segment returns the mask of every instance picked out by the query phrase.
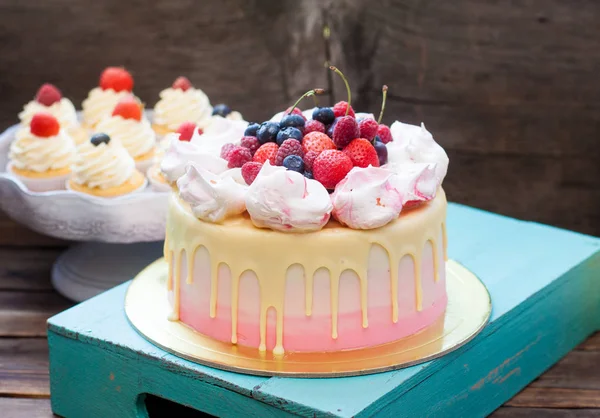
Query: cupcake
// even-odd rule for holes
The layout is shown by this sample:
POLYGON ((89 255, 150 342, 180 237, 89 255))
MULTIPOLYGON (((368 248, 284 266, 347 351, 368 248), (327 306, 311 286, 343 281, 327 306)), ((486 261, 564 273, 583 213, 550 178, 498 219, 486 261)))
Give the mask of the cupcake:
POLYGON ((68 189, 77 192, 98 197, 109 198, 116 197, 143 190, 147 183, 144 175, 135 168, 135 162, 118 140, 111 140, 110 136, 104 133, 96 133, 88 140, 77 147, 77 156, 72 167, 72 175, 67 184, 68 189))
POLYGON ((142 106, 138 100, 132 96, 126 96, 119 101, 112 112, 111 116, 101 121, 96 127, 95 132, 107 134, 113 140, 117 141, 122 144, 129 154, 135 161, 137 168, 144 173, 153 163, 156 151, 156 135, 149 122, 143 118, 142 106))
POLYGON ((163 136, 169 133, 175 132, 182 123, 187 122, 193 122, 201 125, 209 119, 213 110, 208 97, 202 90, 194 88, 188 79, 184 77, 178 77, 174 82, 171 87, 160 92, 160 100, 155 104, 154 112, 153 127, 157 134, 163 136))
POLYGON ((77 118, 77 114, 73 103, 67 98, 63 97, 59 89, 52 84, 46 83, 41 86, 34 99, 27 103, 19 114, 20 123, 24 126, 29 126, 34 115, 41 112, 48 113, 54 116, 58 121, 61 128, 66 130, 73 139, 77 142, 85 140, 87 136, 86 131, 80 125, 77 118))
POLYGON ((7 170, 21 180, 29 190, 36 192, 42 192, 54 190, 60 190, 65 188, 65 182, 71 171, 70 167, 75 157, 75 143, 65 129, 61 129, 57 118, 48 113, 37 113, 32 117, 28 127, 24 127, 17 132, 15 139, 10 146, 9 159, 7 170))
POLYGON ((131 75, 125 69, 116 67, 108 67, 102 73, 100 79, 99 86, 91 90, 88 96, 82 103, 83 115, 83 123, 86 128, 93 130, 100 121, 111 116, 111 113, 119 100, 127 96, 132 95, 132 91, 134 83, 131 75))
POLYGON ((219 104, 213 107, 212 116, 220 116, 229 120, 236 121, 243 121, 243 117, 241 113, 236 111, 233 111, 228 105, 224 104, 219 104))

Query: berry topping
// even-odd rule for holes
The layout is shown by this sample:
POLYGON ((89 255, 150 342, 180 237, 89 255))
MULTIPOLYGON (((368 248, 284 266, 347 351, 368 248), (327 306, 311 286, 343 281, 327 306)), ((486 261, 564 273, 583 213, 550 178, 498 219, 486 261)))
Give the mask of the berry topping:
POLYGON ((46 83, 41 86, 36 95, 35 100, 39 103, 45 106, 50 106, 57 102, 58 102, 62 99, 62 95, 59 89, 53 85, 48 83, 46 83))
POLYGON ((202 131, 199 127, 198 129, 196 124, 192 122, 185 122, 180 125, 176 131, 176 133, 180 133, 179 140, 182 141, 190 141, 193 135, 196 128, 201 135, 202 131))
POLYGON ((336 117, 345 116, 347 112, 349 116, 355 117, 355 113, 351 106, 349 106, 347 102, 343 101, 339 101, 341 102, 336 103, 333 108, 334 116, 336 117))
POLYGON ((353 166, 352 162, 348 156, 341 151, 335 150, 325 150, 315 160, 313 164, 313 177, 318 181, 327 189, 334 189, 337 184, 346 176, 353 166))
POLYGON ((264 144, 268 142, 274 142, 280 129, 280 125, 276 122, 267 121, 262 123, 259 128, 256 135, 260 143, 264 144))
POLYGON ((308 179, 314 179, 312 172, 308 171, 306 171, 302 174, 308 179))
POLYGON ((325 133, 326 129, 325 130, 325 126, 322 122, 315 120, 308 120, 305 124, 304 130, 304 134, 306 134, 312 132, 320 132, 325 133))
POLYGON ((258 123, 252 122, 248 124, 244 133, 244 136, 257 136, 257 132, 260 126, 258 123))
POLYGON ((220 157, 226 160, 228 160, 229 159, 229 155, 231 152, 236 146, 232 143, 227 143, 222 146, 220 154, 220 157))
POLYGON ((239 146, 235 146, 229 153, 228 158, 228 168, 235 168, 242 167, 246 163, 252 160, 252 155, 249 149, 239 146))
POLYGON ((302 132, 298 129, 293 127, 286 127, 279 131, 277 135, 276 140, 277 144, 281 146, 283 142, 287 139, 292 138, 297 140, 300 141, 302 140, 303 136, 302 132))
POLYGON ((242 176, 247 184, 251 185, 257 176, 262 167, 262 164, 258 162, 247 162, 242 166, 241 171, 242 176))
POLYGON ((214 116, 218 116, 225 117, 228 115, 232 112, 231 108, 229 106, 225 104, 218 104, 213 107, 213 110, 212 115, 214 116))
POLYGON ((279 148, 276 157, 275 161, 275 165, 279 166, 283 164, 283 160, 287 157, 291 155, 296 155, 302 157, 304 156, 303 148, 300 142, 294 139, 286 139, 279 148))
POLYGON ((331 124, 334 120, 336 116, 333 109, 329 107, 321 107, 317 108, 313 111, 312 118, 313 120, 318 121, 326 125, 331 124))
POLYGON ((305 172, 304 171, 304 167, 305 165, 303 160, 300 156, 296 155, 290 155, 284 158, 282 165, 289 170, 294 171, 301 173, 305 172))
POLYGON ((142 115, 141 104, 134 97, 130 95, 123 98, 119 101, 112 112, 112 116, 120 116, 125 119, 132 119, 136 120, 141 121, 142 115))
POLYGON ((58 120, 52 115, 48 113, 41 112, 34 115, 30 123, 30 132, 34 135, 40 137, 50 137, 54 136, 58 134, 60 130, 60 126, 58 120))
POLYGON ((329 136, 323 133, 317 132, 311 132, 303 137, 302 144, 303 150, 305 153, 309 151, 314 151, 319 153, 325 150, 330 149, 337 149, 334 143, 329 136))
POLYGON ((268 160, 271 165, 275 165, 275 162, 277 155, 279 147, 276 143, 269 142, 260 146, 256 152, 253 157, 253 162, 258 162, 262 164, 268 160))
POLYGON ((260 142, 258 140, 255 136, 246 136, 242 137, 240 145, 243 147, 248 148, 251 152, 253 156, 260 146, 260 142))
POLYGON ((370 118, 366 118, 359 122, 359 127, 360 137, 372 141, 376 135, 378 128, 379 124, 375 120, 370 118))
POLYGON ((301 110, 297 108, 298 104, 306 97, 313 96, 324 93, 324 89, 312 89, 303 94, 294 104, 293 106, 289 108, 285 111, 281 121, 281 127, 295 127, 302 128, 306 119, 301 110), (290 119, 289 124, 283 124, 284 120, 289 116, 299 116, 302 120, 302 124, 300 125, 299 119, 290 119))
POLYGON ((333 131, 335 127, 335 126, 340 118, 336 118, 335 120, 334 118, 334 122, 326 127, 326 132, 329 137, 332 137, 333 135, 333 131))
POLYGON ((95 146, 97 146, 103 143, 105 144, 109 144, 110 140, 110 138, 107 134, 103 133, 96 133, 90 138, 90 142, 95 146))
POLYGON ((393 138, 390 129, 387 125, 381 123, 378 127, 377 134, 380 138, 383 143, 386 144, 393 141, 393 138))
POLYGON ((358 138, 353 140, 345 147, 343 151, 351 160, 354 166, 364 168, 369 166, 380 167, 378 155, 373 145, 369 140, 362 138, 358 138))
POLYGON ((183 91, 187 91, 189 89, 193 87, 193 86, 189 80, 189 79, 183 76, 180 76, 173 82, 172 87, 174 89, 179 89, 183 91))
POLYGON ((294 127, 299 129, 302 131, 304 128, 305 124, 305 120, 302 116, 294 114, 290 114, 292 115, 287 115, 282 118, 280 122, 280 124, 281 128, 290 127, 294 127))
POLYGON ((344 116, 339 118, 334 127, 332 135, 333 141, 338 148, 342 148, 349 144, 353 139, 358 138, 360 134, 358 125, 355 119, 351 116, 344 116))
POLYGON ((381 141, 378 136, 375 136, 375 141, 373 145, 376 151, 378 156, 379 164, 381 166, 387 163, 388 157, 388 151, 386 145, 382 142, 381 141))
POLYGON ((313 151, 309 151, 307 152, 306 152, 304 157, 305 169, 307 171, 312 172, 314 160, 317 158, 320 153, 320 152, 313 151))
POLYGON ((306 118, 304 118, 304 116, 302 112, 299 108, 295 107, 290 107, 285 110, 284 115, 287 114, 295 114, 301 116, 306 120, 306 118))
POLYGON ((124 91, 132 91, 134 83, 133 79, 130 73, 123 68, 117 67, 107 67, 102 73, 100 79, 100 87, 104 90, 111 89, 117 92, 124 91))

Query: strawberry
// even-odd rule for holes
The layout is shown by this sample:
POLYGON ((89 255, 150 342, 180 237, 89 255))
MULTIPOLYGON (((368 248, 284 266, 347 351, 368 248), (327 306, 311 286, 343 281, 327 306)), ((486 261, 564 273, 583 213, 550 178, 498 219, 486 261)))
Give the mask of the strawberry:
POLYGON ((249 149, 239 146, 235 146, 229 153, 228 158, 228 168, 235 168, 242 167, 246 163, 252 161, 252 155, 249 149))
POLYGON ((196 128, 201 135, 203 132, 199 127, 198 129, 196 124, 192 122, 183 122, 178 128, 176 132, 180 134, 179 139, 181 141, 190 141, 193 135, 196 128))
POLYGON ((133 96, 129 95, 121 99, 117 104, 112 112, 112 116, 120 116, 125 119, 133 119, 141 122, 142 117, 142 113, 141 104, 133 96))
POLYGON ((45 106, 50 106, 57 102, 58 102, 62 99, 62 95, 59 89, 53 85, 48 83, 46 83, 41 86, 36 95, 35 100, 39 103, 45 106))
POLYGON ((336 147, 332 140, 326 134, 319 132, 312 132, 305 135, 302 140, 302 146, 305 153, 309 151, 313 151, 320 152, 327 149, 336 149, 336 147))
POLYGON ((269 159, 270 165, 275 165, 277 154, 279 147, 276 143, 272 142, 267 142, 259 147, 255 153, 252 160, 255 162, 258 162, 262 164, 269 159))
POLYGON ((188 89, 193 87, 190 81, 186 77, 180 76, 174 81, 172 85, 172 89, 179 89, 183 91, 187 91, 188 89))
POLYGON ((58 121, 52 114, 41 112, 34 115, 30 123, 30 132, 36 136, 45 138, 55 136, 60 132, 60 126, 58 121))
MULTIPOLYGON (((347 116, 346 115, 346 111, 348 107, 348 103, 345 101, 340 101, 334 105, 333 109, 335 117, 347 116)), ((348 111, 348 116, 355 117, 355 113, 352 107, 350 105, 350 109, 348 111)))
POLYGON ((355 118, 351 116, 344 116, 339 118, 333 130, 332 137, 335 144, 338 148, 342 148, 349 144, 353 139, 358 138, 360 134, 358 125, 355 118))
POLYGON ((359 125, 359 129, 360 137, 372 141, 377 134, 378 128, 379 126, 376 120, 369 118, 367 118, 360 121, 359 125))
POLYGON ((314 179, 320 182, 326 189, 334 189, 337 184, 346 176, 353 166, 352 162, 348 156, 341 151, 335 150, 325 150, 316 158, 313 164, 313 173, 314 179))
POLYGON ((343 152, 349 157, 353 164, 355 166, 363 168, 370 166, 379 167, 379 159, 376 150, 369 140, 362 138, 358 138, 353 140, 344 148, 343 152))
POLYGON ((383 124, 379 124, 377 132, 377 134, 380 138, 383 143, 386 144, 393 141, 393 137, 392 137, 390 129, 387 125, 383 124))
POLYGON ((258 162, 247 162, 242 166, 241 171, 242 176, 247 184, 251 185, 257 176, 263 165, 258 162))
POLYGON ((134 84, 133 79, 130 73, 123 68, 117 67, 107 67, 102 73, 100 79, 100 87, 104 90, 111 89, 117 92, 123 91, 127 91, 131 92, 134 84))
POLYGON ((321 152, 313 151, 309 151, 304 155, 305 170, 309 172, 312 172, 313 167, 313 163, 320 153, 321 152))
POLYGON ((283 161, 287 156, 291 155, 295 155, 303 158, 304 154, 303 149, 301 144, 298 140, 291 138, 284 140, 279 148, 275 160, 275 164, 279 166, 283 165, 283 161))
POLYGON ((305 135, 311 132, 320 132, 325 133, 325 126, 322 122, 315 120, 308 120, 305 124, 303 133, 305 135))

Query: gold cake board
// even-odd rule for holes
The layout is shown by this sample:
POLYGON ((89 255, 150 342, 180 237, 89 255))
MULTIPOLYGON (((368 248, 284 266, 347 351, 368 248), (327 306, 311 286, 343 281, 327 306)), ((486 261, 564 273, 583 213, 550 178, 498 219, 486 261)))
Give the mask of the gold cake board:
POLYGON ((416 334, 394 342, 370 348, 324 353, 301 353, 287 352, 282 356, 274 356, 271 351, 261 352, 257 349, 225 343, 202 335, 180 322, 172 322, 167 319, 171 310, 166 295, 167 263, 161 258, 144 269, 130 284, 125 301, 125 312, 131 324, 144 337, 164 350, 182 358, 211 367, 242 373, 265 376, 310 377, 336 377, 362 375, 399 369, 434 359, 457 349, 472 339, 484 328, 491 314, 491 300, 487 289, 477 277, 463 266, 451 259, 446 264, 446 276, 448 304, 445 314, 436 323, 416 334))

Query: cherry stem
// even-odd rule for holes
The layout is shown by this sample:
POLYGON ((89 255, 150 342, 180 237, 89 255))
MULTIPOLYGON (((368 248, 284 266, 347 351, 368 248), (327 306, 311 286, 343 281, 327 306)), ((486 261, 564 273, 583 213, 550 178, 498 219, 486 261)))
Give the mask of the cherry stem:
POLYGON ((347 80, 344 75, 339 69, 334 66, 330 66, 329 68, 340 76, 344 82, 347 90, 348 99, 347 103, 347 107, 345 115, 347 117, 351 106, 351 92, 348 81, 347 80))
POLYGON ((383 97, 382 101, 382 105, 378 120, 377 121, 378 124, 380 124, 384 113, 387 95, 388 87, 387 85, 383 85, 382 89, 383 97))
POLYGON ((320 89, 316 89, 310 90, 302 95, 295 103, 291 108, 287 114, 291 114, 301 101, 303 99, 306 97, 322 94, 323 94, 325 90, 324 89, 320 89))

